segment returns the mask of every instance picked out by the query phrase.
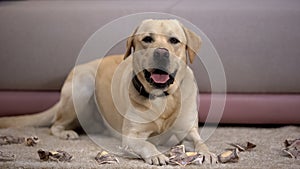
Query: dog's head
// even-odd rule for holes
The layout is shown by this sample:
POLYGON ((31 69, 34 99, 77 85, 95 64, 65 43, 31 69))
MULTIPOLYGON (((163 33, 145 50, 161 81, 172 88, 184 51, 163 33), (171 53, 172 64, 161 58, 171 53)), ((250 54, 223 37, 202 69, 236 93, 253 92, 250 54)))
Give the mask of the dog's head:
POLYGON ((132 54, 133 58, 133 69, 139 80, 148 92, 158 89, 158 93, 168 91, 176 87, 175 83, 180 83, 184 77, 188 60, 192 63, 196 55, 196 52, 200 49, 201 41, 200 37, 186 28, 179 22, 176 20, 145 20, 135 30, 132 36, 129 37, 127 41, 127 50, 123 59, 125 59, 132 54))

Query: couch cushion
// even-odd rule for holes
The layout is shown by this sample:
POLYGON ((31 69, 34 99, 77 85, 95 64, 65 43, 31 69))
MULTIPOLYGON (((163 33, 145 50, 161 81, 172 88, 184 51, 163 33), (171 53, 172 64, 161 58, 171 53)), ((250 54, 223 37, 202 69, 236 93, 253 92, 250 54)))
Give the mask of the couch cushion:
MULTIPOLYGON (((121 16, 138 12, 150 11, 167 12, 187 19, 203 30, 213 42, 223 62, 227 79, 228 92, 234 93, 238 92, 271 93, 300 93, 300 76, 298 76, 300 61, 300 34, 299 30, 300 20, 300 1, 288 0, 284 1, 280 0, 223 0, 211 1, 207 0, 193 1, 148 1, 129 1, 40 1, 6 2, 0 3, 0 18, 1 22, 0 31, 1 42, 0 49, 0 60, 1 66, 0 77, 0 90, 13 90, 17 89, 24 90, 59 90, 67 74, 74 65, 81 48, 89 37, 97 30, 107 23, 121 16)), ((204 66, 199 62, 192 67, 195 71, 200 91, 205 92, 210 92, 210 83, 204 66)), ((115 47, 115 53, 123 53, 125 49, 124 45, 115 47)))

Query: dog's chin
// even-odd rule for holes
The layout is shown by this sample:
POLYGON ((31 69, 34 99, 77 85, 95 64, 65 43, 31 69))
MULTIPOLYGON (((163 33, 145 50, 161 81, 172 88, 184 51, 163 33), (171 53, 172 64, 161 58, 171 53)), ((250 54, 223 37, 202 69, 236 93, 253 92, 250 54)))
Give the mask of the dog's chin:
POLYGON ((157 89, 162 89, 162 90, 167 88, 172 84, 174 83, 175 78, 177 71, 176 69, 173 73, 170 73, 163 71, 159 69, 151 69, 149 70, 145 69, 143 70, 144 76, 145 78, 148 83, 153 87, 157 89))

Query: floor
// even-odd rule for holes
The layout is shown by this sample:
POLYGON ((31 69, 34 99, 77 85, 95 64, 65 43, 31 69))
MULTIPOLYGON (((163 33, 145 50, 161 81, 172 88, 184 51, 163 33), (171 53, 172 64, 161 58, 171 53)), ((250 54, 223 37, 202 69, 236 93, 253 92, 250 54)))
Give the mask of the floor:
MULTIPOLYGON (((10 128, 8 129, 0 129, 0 136, 7 135, 22 137, 38 136, 40 140, 38 144, 32 147, 29 147, 24 144, 13 144, 0 146, 0 151, 11 154, 15 154, 16 158, 14 161, 0 162, 0 168, 64 168, 68 169, 83 168, 89 169, 90 168, 181 168, 178 166, 169 165, 165 166, 152 166, 145 164, 143 160, 130 158, 118 157, 120 164, 107 164, 99 165, 94 158, 101 148, 91 140, 88 136, 83 134, 78 140, 61 140, 51 135, 48 128, 18 128, 16 129, 10 128), (63 150, 69 153, 73 156, 71 162, 41 161, 37 153, 37 149, 52 150, 63 150)), ((216 129, 207 141, 207 144, 214 153, 218 154, 222 153, 226 149, 231 147, 227 143, 241 143, 249 141, 257 145, 256 148, 249 152, 239 152, 240 160, 236 163, 231 163, 211 165, 207 164, 197 165, 189 165, 184 168, 188 168, 252 168, 300 168, 300 160, 290 158, 284 155, 281 150, 283 147, 284 140, 288 138, 300 138, 300 126, 262 127, 241 127, 237 126, 233 127, 225 127, 223 126, 216 129)), ((118 140, 112 138, 104 137, 101 139, 103 144, 111 145, 118 140)), ((203 129, 213 131, 213 127, 206 127, 203 129)))

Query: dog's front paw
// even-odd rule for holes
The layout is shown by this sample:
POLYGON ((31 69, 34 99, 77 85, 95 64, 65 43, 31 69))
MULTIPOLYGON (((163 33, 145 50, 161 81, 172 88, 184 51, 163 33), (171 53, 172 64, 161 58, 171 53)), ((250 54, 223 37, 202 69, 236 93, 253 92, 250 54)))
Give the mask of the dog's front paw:
POLYGON ((59 134, 59 138, 66 140, 72 140, 80 138, 79 137, 79 136, 75 131, 71 130, 63 130, 65 131, 61 131, 59 134))
POLYGON ((146 163, 150 164, 151 165, 165 165, 169 162, 169 158, 162 154, 157 155, 153 156, 152 156, 148 158, 146 158, 144 159, 146 163))
POLYGON ((195 151, 199 152, 199 153, 203 154, 204 159, 202 160, 207 163, 207 162, 211 164, 215 164, 219 162, 218 161, 217 157, 214 153, 210 152, 207 146, 203 143, 198 143, 195 148, 195 151))
POLYGON ((217 156, 215 154, 208 151, 209 152, 201 152, 200 150, 200 153, 202 153, 204 158, 203 161, 205 162, 209 162, 211 164, 217 164, 218 162, 217 156))

